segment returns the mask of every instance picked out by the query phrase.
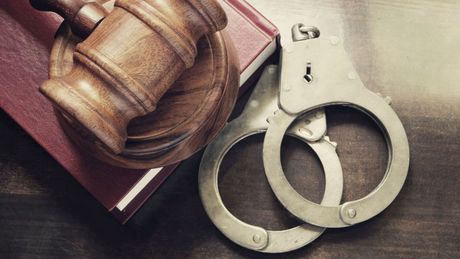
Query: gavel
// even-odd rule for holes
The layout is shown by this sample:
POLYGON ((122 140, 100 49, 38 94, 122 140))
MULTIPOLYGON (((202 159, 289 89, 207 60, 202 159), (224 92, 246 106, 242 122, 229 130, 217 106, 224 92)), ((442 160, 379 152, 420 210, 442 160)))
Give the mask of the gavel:
POLYGON ((99 3, 80 0, 29 0, 36 9, 57 12, 69 22, 74 33, 85 39, 76 46, 73 58, 75 63, 71 72, 64 76, 48 80, 41 85, 40 90, 63 114, 70 122, 77 132, 92 142, 103 145, 108 151, 118 154, 122 152, 127 138, 127 126, 132 119, 154 111, 158 102, 169 88, 185 70, 193 66, 197 51, 197 41, 201 36, 224 29, 227 22, 225 13, 220 5, 214 0, 116 0, 114 10, 109 14, 99 3))

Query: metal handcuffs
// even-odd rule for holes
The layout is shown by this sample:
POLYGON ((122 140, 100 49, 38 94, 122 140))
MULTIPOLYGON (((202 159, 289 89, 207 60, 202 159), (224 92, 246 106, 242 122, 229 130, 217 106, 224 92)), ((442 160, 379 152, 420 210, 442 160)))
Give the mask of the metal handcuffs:
POLYGON ((306 37, 300 40, 296 39, 296 34, 303 34, 296 31, 304 25, 298 25, 293 27, 294 42, 283 48, 281 60, 280 94, 279 103, 280 109, 273 117, 265 136, 263 151, 263 160, 266 175, 271 187, 278 199, 287 210, 300 219, 316 226, 340 228, 345 227, 365 221, 375 216, 384 210, 396 198, 404 183, 408 172, 409 162, 409 149, 408 140, 402 124, 397 115, 389 105, 388 100, 366 89, 359 78, 338 37, 306 37), (283 172, 280 159, 280 150, 283 137, 291 124, 301 115, 318 108, 332 105, 344 105, 353 107, 365 113, 375 120, 380 127, 385 137, 388 148, 389 158, 387 170, 381 182, 373 191, 363 198, 345 203, 338 206, 320 205, 307 200, 298 193, 294 189, 288 182, 283 172))
POLYGON ((276 66, 269 67, 264 73, 241 116, 227 125, 214 142, 206 148, 200 168, 199 180, 200 194, 206 211, 213 222, 222 233, 241 246, 258 251, 270 253, 291 251, 310 243, 325 230, 317 227, 345 227, 365 221, 375 216, 385 209, 394 200, 401 189, 407 176, 409 164, 409 147, 407 137, 401 122, 389 105, 390 99, 379 96, 366 89, 357 75, 338 37, 318 37, 320 33, 318 29, 298 24, 293 27, 293 43, 283 48, 279 81, 279 98, 275 88, 278 84, 278 79, 276 66), (244 223, 232 215, 224 206, 218 190, 218 172, 221 161, 228 150, 240 140, 250 135, 266 131, 263 150, 263 157, 265 172, 269 183, 277 198, 288 211, 305 222, 318 226, 304 225, 284 231, 270 231, 244 223), (376 121, 385 136, 389 152, 389 160, 387 170, 380 184, 364 198, 339 205, 343 186, 343 180, 341 166, 335 150, 335 145, 326 136, 326 122, 323 107, 332 105, 345 105, 359 109, 376 121), (285 132, 306 141, 318 155, 323 165, 326 178, 325 194, 321 205, 309 201, 296 192, 286 179, 281 164, 280 153, 281 145, 285 132), (302 120, 311 124, 301 123, 302 120))
MULTIPOLYGON (((264 132, 270 123, 266 120, 278 109, 278 99, 277 95, 279 83, 277 65, 267 67, 250 98, 242 114, 236 119, 229 123, 213 142, 207 148, 201 161, 199 176, 199 191, 205 209, 214 224, 223 234, 236 243, 244 247, 261 252, 272 253, 286 252, 300 248, 314 240, 323 233, 324 229, 307 224, 301 225, 284 231, 272 231, 248 224, 238 219, 230 213, 223 203, 218 188, 218 174, 221 161, 230 148, 244 138, 254 134, 264 132)), ((324 196, 321 204, 325 206, 335 206, 340 204, 342 194, 343 182, 341 165, 335 150, 335 145, 329 141, 327 137, 323 138, 326 131, 325 111, 321 109, 313 114, 307 114, 289 129, 288 134, 306 141, 317 154, 323 165, 326 183, 324 196), (317 141, 312 143, 307 141, 317 141), (306 120, 309 124, 305 125, 306 120)))

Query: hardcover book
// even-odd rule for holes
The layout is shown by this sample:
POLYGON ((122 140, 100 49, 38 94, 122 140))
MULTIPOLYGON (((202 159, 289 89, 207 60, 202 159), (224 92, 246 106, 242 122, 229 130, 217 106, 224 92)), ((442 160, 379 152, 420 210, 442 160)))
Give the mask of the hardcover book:
MULTIPOLYGON (((12 118, 55 159, 121 223, 125 223, 142 205, 146 200, 167 178, 178 165, 174 165, 146 170, 136 170, 114 167, 94 159, 71 143, 61 128, 50 104, 38 91, 40 84, 48 78, 48 60, 55 33, 62 19, 51 13, 44 13, 34 10, 26 0, 7 0, 0 2, 0 25, 2 33, 0 35, 0 107, 12 118)), ((229 22, 227 28, 238 53, 240 61, 241 75, 240 84, 246 86, 239 89, 243 92, 257 76, 259 68, 276 52, 278 29, 244 0, 225 0, 221 2, 227 14, 229 22)))

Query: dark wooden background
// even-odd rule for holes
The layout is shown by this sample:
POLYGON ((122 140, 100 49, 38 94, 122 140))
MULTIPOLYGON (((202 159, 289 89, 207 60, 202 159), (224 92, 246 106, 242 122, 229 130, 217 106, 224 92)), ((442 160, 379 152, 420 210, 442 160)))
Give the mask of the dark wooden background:
MULTIPOLYGON (((394 108, 405 126, 411 146, 411 163, 409 175, 403 190, 391 206, 380 215, 364 223, 345 229, 331 229, 313 243, 299 250, 283 255, 287 258, 306 257, 334 258, 379 257, 385 258, 402 257, 460 257, 460 61, 460 2, 431 0, 382 1, 250 0, 254 5, 281 28, 284 43, 289 40, 289 28, 294 22, 316 25, 322 30, 322 35, 337 35, 342 37, 362 80, 369 89, 392 97, 394 108)), ((21 130, 4 112, 0 112, 0 258, 58 257, 101 258, 212 258, 257 257, 262 255, 237 246, 223 236, 212 224, 203 210, 198 194, 197 177, 200 154, 182 163, 180 167, 127 225, 121 226, 42 149, 21 130)), ((269 188, 264 175, 261 154, 263 135, 245 139, 229 152, 221 167, 220 187, 224 202, 234 214, 249 223, 272 229, 282 229, 298 224, 276 201, 269 188)), ((371 120, 358 112, 347 108, 333 107, 327 110, 329 136, 339 144, 338 150, 344 169, 344 201, 363 197, 378 184, 385 171, 387 152, 383 137, 371 120)), ((287 139, 283 146, 283 162, 289 180, 300 193, 313 200, 320 201, 324 185, 321 165, 310 149, 296 140, 287 139)), ((247 95, 239 103, 235 113, 244 105, 247 95)))

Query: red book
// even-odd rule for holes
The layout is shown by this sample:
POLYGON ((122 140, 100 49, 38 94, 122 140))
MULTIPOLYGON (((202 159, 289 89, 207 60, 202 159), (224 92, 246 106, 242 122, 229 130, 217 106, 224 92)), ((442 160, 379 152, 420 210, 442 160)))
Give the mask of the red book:
MULTIPOLYGON (((51 13, 44 13, 34 10, 29 4, 27 0, 2 0, 0 4, 0 25, 1 29, 0 40, 0 107, 5 111, 55 159, 88 191, 111 213, 121 222, 125 223, 140 207, 145 201, 166 179, 173 172, 177 165, 147 170, 133 170, 115 167, 103 163, 89 156, 71 143, 60 127, 51 105, 38 91, 39 85, 48 78, 48 60, 55 33, 62 19, 51 13)), ((236 47, 240 60, 242 85, 275 51, 278 31, 269 21, 243 0, 225 0, 222 4, 227 13, 229 21, 228 29, 236 47)))

